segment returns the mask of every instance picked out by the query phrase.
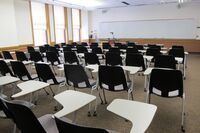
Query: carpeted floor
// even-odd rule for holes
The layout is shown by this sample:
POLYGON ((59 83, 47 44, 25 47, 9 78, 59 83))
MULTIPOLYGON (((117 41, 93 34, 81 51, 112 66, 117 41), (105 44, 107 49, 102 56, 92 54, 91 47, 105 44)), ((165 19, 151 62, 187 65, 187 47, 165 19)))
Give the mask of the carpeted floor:
MULTIPOLYGON (((187 68, 186 73, 186 80, 184 80, 184 85, 186 96, 186 119, 185 123, 186 127, 186 133, 200 133, 200 74, 199 70, 200 66, 200 55, 192 54, 188 56, 187 68)), ((180 127, 181 125, 181 98, 163 98, 156 96, 152 96, 152 100, 151 103, 156 105, 158 108, 154 118, 151 124, 146 132, 149 133, 181 133, 180 127)), ((111 101, 116 98, 122 98, 127 99, 127 92, 119 92, 115 93, 106 91, 106 96, 108 101, 108 105, 102 105, 99 103, 98 109, 98 113, 97 117, 88 117, 87 114, 88 106, 84 107, 77 112, 77 116, 76 123, 87 126, 103 128, 109 129, 117 131, 121 133, 129 133, 132 126, 131 122, 127 122, 122 118, 106 110, 106 108, 111 101)), ((39 95, 38 104, 33 110, 34 114, 39 117, 45 114, 51 114, 55 113, 54 109, 55 101, 51 95, 47 96, 43 90, 41 90, 39 95)), ((134 100, 138 101, 145 102, 146 93, 144 91, 144 76, 140 76, 136 75, 135 77, 135 81, 134 100)), ((0 133, 12 133, 13 124, 11 120, 4 119, 0 119, 0 133)), ((10 96, 11 92, 11 86, 7 86, 4 93, 10 96)), ((80 91, 90 93, 90 89, 79 90, 80 91)), ((29 96, 28 96, 17 99, 29 100, 29 96)), ((73 118, 73 114, 65 116, 71 119, 73 118)), ((67 88, 62 88, 64 92, 67 88)), ((58 89, 55 85, 54 90, 58 89)), ((140 119, 145 119, 144 117, 140 119)))

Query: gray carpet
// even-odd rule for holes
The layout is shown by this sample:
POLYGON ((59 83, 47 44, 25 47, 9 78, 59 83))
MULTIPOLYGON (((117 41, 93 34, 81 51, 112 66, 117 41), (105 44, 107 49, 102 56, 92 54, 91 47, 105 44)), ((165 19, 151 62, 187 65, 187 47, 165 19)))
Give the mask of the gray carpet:
MULTIPOLYGON (((200 99, 200 74, 199 70, 200 66, 200 55, 192 54, 188 56, 187 68, 186 73, 186 80, 184 80, 184 85, 186 96, 186 133, 200 133, 200 103, 199 105, 200 99)), ((149 133, 181 133, 180 127, 181 125, 181 98, 173 98, 169 99, 156 96, 152 96, 152 100, 151 103, 157 105, 158 108, 155 116, 151 124, 146 132, 149 133)), ((78 111, 77 116, 76 122, 82 125, 95 127, 104 128, 117 131, 121 133, 129 133, 132 126, 131 122, 127 122, 122 118, 106 110, 107 106, 113 99, 117 98, 121 98, 126 99, 128 94, 125 92, 119 92, 115 93, 106 91, 107 100, 109 101, 107 105, 102 105, 99 103, 98 109, 98 113, 97 117, 88 117, 87 114, 88 106, 84 107, 78 111)), ((44 114, 55 113, 54 110, 55 101, 51 95, 47 96, 43 90, 41 90, 39 95, 38 104, 33 110, 37 117, 44 115, 44 114)), ((135 77, 135 81, 134 100, 138 101, 145 102, 146 93, 144 91, 144 76, 140 76, 136 75, 135 77)), ((0 133, 11 133, 12 131, 13 125, 12 121, 5 119, 0 119, 0 133)), ((4 93, 10 96, 11 92, 11 86, 6 86, 4 93)), ((17 99, 29 100, 29 96, 28 96, 17 99)), ((90 93, 89 89, 79 90, 80 91, 90 93)), ((68 114, 70 115, 65 116, 71 119, 73 118, 73 114, 68 114)), ((62 88, 63 92, 67 88, 62 88)), ((55 85, 54 90, 58 89, 55 85)), ((145 119, 144 117, 140 119, 145 119)))

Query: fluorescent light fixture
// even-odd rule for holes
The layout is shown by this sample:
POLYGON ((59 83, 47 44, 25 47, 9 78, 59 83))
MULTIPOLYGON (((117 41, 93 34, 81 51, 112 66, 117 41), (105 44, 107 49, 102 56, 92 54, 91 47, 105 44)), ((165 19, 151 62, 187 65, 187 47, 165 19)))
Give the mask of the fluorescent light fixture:
POLYGON ((85 7, 97 7, 102 5, 103 3, 99 1, 101 0, 55 0, 53 1, 60 2, 61 2, 74 5, 85 7))

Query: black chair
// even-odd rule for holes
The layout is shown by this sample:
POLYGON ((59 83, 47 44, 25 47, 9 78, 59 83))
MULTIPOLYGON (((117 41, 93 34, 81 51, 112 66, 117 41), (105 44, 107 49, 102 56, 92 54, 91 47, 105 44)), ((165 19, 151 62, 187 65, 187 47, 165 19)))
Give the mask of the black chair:
POLYGON ((136 44, 133 42, 128 42, 127 45, 129 47, 134 47, 136 44))
POLYGON ((59 131, 59 133, 68 133, 66 132, 75 133, 110 133, 113 131, 110 131, 103 129, 88 127, 86 127, 78 125, 73 124, 68 122, 64 122, 64 121, 59 119, 55 117, 56 124, 59 131))
POLYGON ((13 58, 9 51, 2 51, 4 58, 5 59, 13 59, 13 58))
POLYGON ((44 46, 39 46, 39 49, 40 53, 44 53, 47 52, 48 48, 47 50, 44 46))
MULTIPOLYGON (((88 78, 88 77, 84 69, 81 65, 71 65, 65 64, 64 67, 65 75, 67 84, 74 87, 74 90, 76 90, 76 88, 91 88, 91 94, 93 93, 93 89, 94 91, 97 87, 96 86, 96 82, 93 80, 88 78)), ((96 114, 96 108, 95 106, 94 117, 96 114)), ((90 115, 90 106, 89 108, 88 115, 90 115)))
POLYGON ((184 48, 173 48, 169 50, 169 55, 173 55, 171 56, 183 58, 183 60, 182 64, 184 64, 185 57, 184 48))
POLYGON ((0 51, 0 58, 4 58, 3 57, 1 53, 0 51))
POLYGON ((59 50, 60 46, 59 44, 55 44, 54 47, 59 50))
POLYGON ((159 46, 155 44, 148 44, 148 46, 147 44, 148 48, 156 48, 160 50, 161 50, 161 46, 159 46))
POLYGON ((30 60, 34 61, 35 62, 40 62, 38 61, 44 62, 44 61, 41 54, 39 53, 41 52, 36 52, 38 51, 34 52, 30 52, 30 60))
POLYGON ((113 48, 113 47, 109 49, 109 52, 116 53, 120 53, 120 49, 118 48, 113 48))
POLYGON ((175 48, 182 49, 184 50, 184 46, 178 45, 172 45, 172 49, 177 49, 175 48))
POLYGON ((70 46, 65 46, 67 47, 63 47, 63 52, 72 52, 72 47, 70 46))
POLYGON ((34 47, 30 46, 27 46, 27 49, 28 53, 32 52, 36 52, 35 51, 34 47))
POLYGON ((114 46, 120 49, 122 44, 120 43, 114 43, 114 46))
POLYGON ((81 45, 84 46, 88 46, 87 42, 81 42, 81 45))
POLYGON ((57 48, 55 47, 49 46, 48 49, 47 53, 48 52, 52 52, 56 53, 59 58, 59 52, 57 48))
POLYGON ((97 48, 92 48, 92 53, 99 54, 103 54, 103 52, 101 48, 99 47, 95 47, 97 48))
POLYGON ((138 50, 144 50, 144 46, 142 45, 135 45, 138 50))
POLYGON ((161 54, 160 49, 156 48, 148 48, 146 52, 146 55, 151 56, 153 56, 153 59, 150 61, 154 62, 156 56, 162 55, 161 54))
POLYGON ((28 59, 23 51, 15 51, 16 57, 18 61, 28 61, 28 59))
POLYGON ((20 61, 11 61, 10 64, 11 62, 11 66, 15 76, 19 77, 21 79, 19 80, 25 81, 29 80, 33 80, 37 78, 37 75, 36 74, 30 75, 30 74, 27 69, 25 65, 20 61))
POLYGON ((122 59, 120 55, 120 53, 116 53, 108 52, 106 54, 106 65, 112 65, 110 66, 119 65, 124 65, 122 63, 122 59))
POLYGON ((65 63, 67 63, 71 64, 75 63, 79 64, 79 61, 75 53, 76 52, 64 52, 64 57, 65 63))
POLYGON ((52 64, 50 65, 55 65, 61 64, 61 63, 56 53, 54 52, 46 52, 47 61, 48 61, 52 64), (56 63, 57 63, 58 64, 56 64, 56 63))
POLYGON ((62 48, 66 46, 68 44, 64 43, 61 43, 61 46, 62 48))
POLYGON ((120 48, 121 49, 125 49, 125 51, 128 47, 127 44, 122 44, 120 48))
POLYGON ((86 47, 82 46, 77 46, 77 53, 87 53, 88 51, 86 47))
POLYGON ((127 54, 132 53, 139 53, 138 49, 135 47, 130 47, 132 48, 127 48, 126 51, 127 54))
POLYGON ((146 71, 144 70, 146 69, 144 59, 142 54, 127 53, 126 56, 126 61, 125 59, 126 66, 131 66, 142 67, 142 71, 146 71))
MULTIPOLYGON (((133 100, 132 88, 131 85, 126 82, 126 80, 123 68, 118 66, 99 66, 98 77, 99 75, 99 85, 101 89, 103 89, 103 92, 105 104, 107 104, 106 95, 105 97, 105 92, 104 90, 113 91, 113 92, 116 91, 127 91, 128 93, 128 100, 131 92, 131 96, 133 100)), ((102 102, 103 104, 103 101, 102 102)))
POLYGON ((107 49, 111 48, 111 45, 108 43, 102 43, 103 49, 107 49))
POLYGON ((158 55, 160 56, 156 56, 155 59, 154 67, 165 68, 177 69, 176 68, 176 61, 174 57, 175 56, 165 55, 158 55))
POLYGON ((185 131, 184 126, 184 121, 185 111, 184 107, 185 101, 185 95, 183 87, 183 79, 182 72, 178 70, 157 69, 156 69, 153 69, 150 76, 150 81, 149 86, 148 95, 147 99, 150 104, 151 98, 151 94, 156 94, 154 95, 160 96, 166 98, 171 98, 178 97, 182 98, 182 116, 181 127, 182 131, 185 131))
POLYGON ((90 45, 91 50, 93 48, 94 48, 98 47, 98 43, 96 42, 92 42, 90 45))
POLYGON ((77 42, 73 42, 72 41, 71 46, 74 47, 78 46, 77 42))
POLYGON ((85 63, 86 65, 91 64, 96 64, 100 65, 100 63, 98 57, 95 53, 84 53, 85 61, 85 63))
MULTIPOLYGON (((35 63, 35 66, 36 70, 39 80, 50 84, 51 85, 59 85, 59 90, 60 92, 60 87, 64 86, 62 84, 64 83, 65 85, 65 79, 61 77, 55 77, 55 76, 51 69, 49 65, 44 63, 35 63)), ((50 85, 50 89, 53 94, 54 97, 55 94, 52 89, 50 85)))
POLYGON ((14 76, 14 75, 4 60, 0 60, 0 71, 1 75, 6 76, 8 74, 12 75, 10 76, 14 76))
POLYGON ((27 107, 23 105, 11 102, 6 102, 6 104, 11 113, 12 113, 14 121, 16 124, 18 128, 23 133, 58 133, 58 132, 55 121, 54 120, 51 115, 48 114, 41 117, 37 119, 36 117, 31 110, 27 107))

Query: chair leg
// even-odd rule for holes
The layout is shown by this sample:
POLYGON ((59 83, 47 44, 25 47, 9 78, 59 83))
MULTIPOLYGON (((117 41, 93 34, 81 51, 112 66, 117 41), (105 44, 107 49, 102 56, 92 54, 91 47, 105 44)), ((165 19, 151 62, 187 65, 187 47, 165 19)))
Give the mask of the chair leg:
POLYGON ((184 132, 185 132, 185 96, 183 96, 182 101, 182 116, 181 127, 181 131, 184 132))
POLYGON ((107 102, 105 94, 105 90, 103 88, 103 93, 105 104, 107 104, 107 102))
POLYGON ((95 102, 95 107, 94 111, 93 116, 97 116, 97 108, 98 104, 97 106, 98 102, 98 99, 96 99, 95 102))
POLYGON ((55 94, 52 89, 50 85, 49 87, 53 95, 54 97, 55 95, 55 94))
POLYGON ((46 93, 48 96, 49 94, 44 87, 43 89, 46 93))
POLYGON ((14 124, 13 129, 13 133, 16 133, 16 124, 14 124))
POLYGON ((131 90, 131 96, 132 100, 134 100, 133 93, 131 90))
POLYGON ((101 104, 103 104, 103 101, 99 90, 99 97, 101 101, 101 104))

